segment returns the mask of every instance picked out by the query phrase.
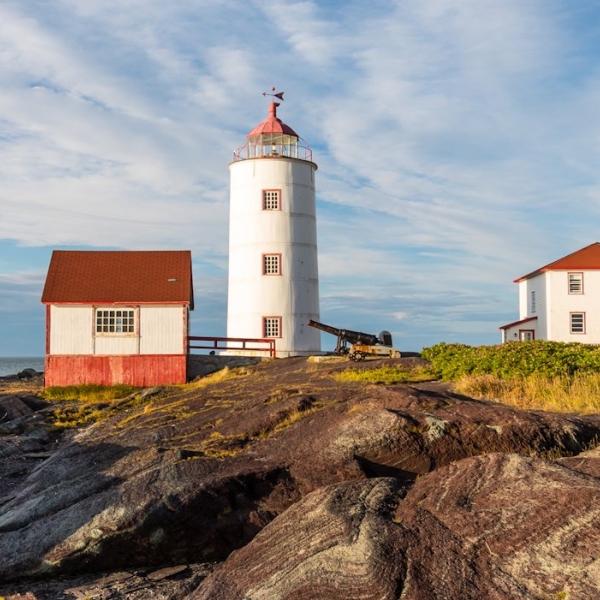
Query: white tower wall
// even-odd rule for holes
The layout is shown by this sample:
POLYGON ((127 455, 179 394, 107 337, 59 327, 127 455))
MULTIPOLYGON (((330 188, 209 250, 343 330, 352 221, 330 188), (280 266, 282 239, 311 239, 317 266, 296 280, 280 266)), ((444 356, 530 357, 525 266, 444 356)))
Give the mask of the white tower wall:
POLYGON ((320 352, 320 331, 306 325, 309 319, 319 320, 318 262, 317 254, 315 183, 316 165, 310 161, 281 156, 264 156, 236 161, 230 164, 230 220, 228 314, 227 337, 265 338, 264 317, 281 318, 280 336, 276 338, 277 357, 312 354, 320 352), (263 274, 263 258, 265 254, 280 255, 280 274, 263 274), (264 210, 262 193, 266 190, 279 190, 279 210, 264 210))

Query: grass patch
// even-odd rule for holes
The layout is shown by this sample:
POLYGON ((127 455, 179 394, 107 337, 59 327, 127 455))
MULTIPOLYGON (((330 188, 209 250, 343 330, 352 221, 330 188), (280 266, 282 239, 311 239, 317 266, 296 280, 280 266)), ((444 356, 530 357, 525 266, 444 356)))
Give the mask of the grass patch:
POLYGON ((297 422, 307 417, 316 412, 318 408, 313 406, 304 410, 298 409, 294 409, 288 412, 282 420, 277 423, 273 429, 275 433, 282 431, 288 428, 297 422))
POLYGON ((113 413, 103 408, 97 408, 87 402, 86 404, 80 404, 60 407, 54 410, 53 415, 54 420, 53 424, 56 429, 70 429, 84 427, 108 418, 113 413))
POLYGON ((454 384, 455 391, 478 399, 492 399, 513 406, 524 409, 537 409, 555 412, 587 414, 600 413, 600 374, 594 373, 581 373, 571 376, 561 376, 549 377, 541 375, 519 376, 507 378, 502 378, 495 375, 476 375, 464 376, 454 384))
POLYGON ((369 370, 363 369, 347 370, 335 375, 334 378, 338 381, 365 382, 380 384, 410 383, 429 380, 432 378, 430 373, 426 370, 409 370, 392 367, 386 367, 382 368, 369 370))
POLYGON ((124 398, 138 391, 139 388, 123 384, 109 386, 86 384, 87 385, 65 386, 52 386, 45 389, 43 393, 43 397, 49 400, 74 400, 91 403, 104 402, 112 400, 124 398))
POLYGON ((215 432, 202 442, 189 447, 183 448, 182 452, 184 460, 208 458, 224 458, 236 456, 245 449, 247 445, 250 441, 250 437, 246 433, 233 434, 225 436, 216 430, 215 432))
POLYGON ((350 414, 354 413, 361 412, 372 409, 376 406, 374 403, 368 402, 360 402, 355 404, 354 404, 348 408, 347 413, 350 414))
POLYGON ((231 369, 226 366, 224 368, 186 384, 181 384, 179 387, 186 390, 192 390, 205 387, 231 379, 245 377, 250 375, 255 371, 251 368, 242 366, 231 369))
POLYGON ((131 407, 131 403, 120 401, 135 394, 141 390, 132 386, 121 384, 107 386, 87 384, 89 385, 65 386, 53 386, 45 389, 42 395, 45 399, 58 403, 53 411, 53 424, 56 429, 68 429, 84 427, 109 418, 120 410, 131 407))

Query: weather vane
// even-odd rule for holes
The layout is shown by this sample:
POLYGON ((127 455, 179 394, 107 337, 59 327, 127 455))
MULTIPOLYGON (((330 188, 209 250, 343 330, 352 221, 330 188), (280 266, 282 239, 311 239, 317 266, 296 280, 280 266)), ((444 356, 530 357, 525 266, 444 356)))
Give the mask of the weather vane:
POLYGON ((270 92, 263 92, 262 96, 271 96, 277 98, 282 101, 284 100, 283 96, 284 92, 275 93, 276 88, 275 87, 271 87, 270 92))

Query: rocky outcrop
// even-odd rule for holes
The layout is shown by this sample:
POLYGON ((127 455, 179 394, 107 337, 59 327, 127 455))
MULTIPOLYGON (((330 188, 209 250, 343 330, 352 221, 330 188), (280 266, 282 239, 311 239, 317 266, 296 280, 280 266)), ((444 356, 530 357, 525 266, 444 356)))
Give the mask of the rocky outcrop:
MULTIPOLYGON (((390 512, 395 505, 408 507, 407 501, 432 478, 446 476, 466 458, 495 453, 519 453, 552 459, 575 456, 593 446, 600 433, 600 419, 521 411, 491 402, 476 401, 456 394, 439 383, 385 386, 336 381, 332 377, 349 363, 310 363, 303 359, 284 359, 233 370, 221 381, 184 388, 163 388, 123 400, 119 406, 110 405, 111 418, 58 439, 50 427, 52 406, 34 413, 47 420, 45 432, 54 449, 50 456, 40 452, 33 466, 24 472, 0 502, 0 580, 9 581, 26 576, 66 577, 72 574, 152 568, 224 560, 234 551, 244 549, 274 518, 295 513, 313 494, 330 494, 332 483, 349 486, 337 506, 369 504, 365 523, 378 523, 392 539, 399 531, 390 512)), ((428 565, 426 539, 413 528, 414 550, 403 568, 411 574, 417 559, 428 565)), ((385 564, 386 581, 406 582, 402 570, 385 564)), ((383 558, 377 537, 364 552, 383 558)), ((359 369, 398 363, 393 361, 367 361, 359 369)), ((451 546, 474 568, 465 546, 451 546)), ((345 518, 342 508, 331 525, 340 528, 345 518)), ((572 473, 577 467, 565 462, 559 472, 572 473)), ((401 552, 384 543, 385 552, 401 552)), ((17 429, 8 444, 17 444, 17 429)), ((475 474, 469 484, 477 487, 475 474)))
POLYGON ((201 378, 226 368, 231 369, 259 364, 265 360, 269 360, 258 357, 230 356, 218 356, 214 354, 202 355, 192 355, 187 356, 187 366, 186 370, 187 380, 190 381, 201 378))
POLYGON ((54 450, 57 437, 49 428, 46 423, 48 404, 30 393, 12 393, 0 394, 0 478, 1 486, 0 505, 9 501, 13 494, 13 490, 18 489, 21 484, 35 469, 40 463, 48 458, 54 450))
POLYGON ((193 565, 178 565, 159 568, 147 568, 122 570, 102 575, 63 576, 56 579, 45 579, 33 580, 20 584, 0 586, 0 598, 7 600, 93 600, 99 599, 124 600, 180 600, 197 588, 199 584, 215 567, 211 564, 193 565))
POLYGON ((264 529, 243 549, 233 553, 221 568, 208 578, 188 599, 225 600, 292 598, 299 600, 321 598, 334 600, 338 598, 397 598, 398 583, 405 575, 404 550, 401 545, 400 530, 393 520, 394 511, 401 496, 401 486, 397 480, 377 478, 343 483, 319 489, 289 509, 264 529))
POLYGON ((420 478, 406 496, 397 479, 382 478, 337 484, 313 492, 262 530, 249 545, 234 553, 189 596, 189 600, 311 600, 317 598, 346 600, 350 598, 424 600, 442 598, 491 599, 600 598, 600 480, 542 460, 506 454, 494 454, 460 461, 420 478))

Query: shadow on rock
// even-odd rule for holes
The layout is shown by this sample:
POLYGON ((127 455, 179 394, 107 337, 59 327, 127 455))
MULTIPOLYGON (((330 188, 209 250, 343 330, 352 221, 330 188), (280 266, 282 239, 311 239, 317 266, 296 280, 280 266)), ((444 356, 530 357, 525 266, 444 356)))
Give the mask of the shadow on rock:
POLYGON ((13 497, 0 508, 0 543, 3 553, 0 569, 0 579, 9 580, 19 577, 44 574, 52 571, 59 566, 68 572, 70 563, 78 563, 77 557, 96 553, 102 544, 106 530, 98 527, 97 522, 104 511, 111 511, 118 494, 117 487, 122 480, 106 473, 110 466, 128 454, 132 449, 108 443, 101 443, 92 448, 82 444, 71 444, 61 452, 54 455, 36 468, 21 487, 13 492, 13 497))

